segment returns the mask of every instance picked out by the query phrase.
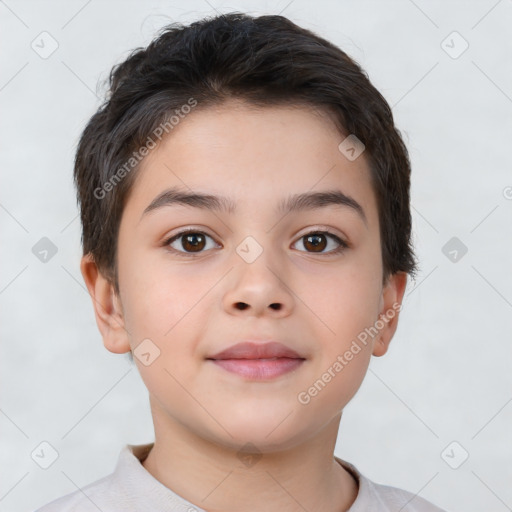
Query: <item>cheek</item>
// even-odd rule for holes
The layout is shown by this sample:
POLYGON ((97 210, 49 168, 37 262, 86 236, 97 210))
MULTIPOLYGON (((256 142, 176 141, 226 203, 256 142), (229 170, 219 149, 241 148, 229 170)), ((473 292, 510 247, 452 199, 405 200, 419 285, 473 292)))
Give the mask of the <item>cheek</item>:
POLYGON ((379 273, 375 271, 375 264, 372 269, 371 262, 366 263, 363 256, 342 262, 336 266, 321 266, 312 263, 301 262, 299 271, 294 278, 293 289, 299 299, 297 304, 304 303, 312 316, 316 317, 318 325, 325 331, 325 338, 334 340, 347 340, 351 336, 357 335, 359 331, 370 325, 377 319, 381 287, 379 273))
POLYGON ((175 326, 179 327, 182 319, 186 320, 206 288, 208 280, 192 276, 186 277, 183 267, 178 265, 170 266, 158 251, 152 251, 147 253, 132 251, 119 268, 119 277, 125 297, 124 308, 128 329, 135 344, 139 342, 141 338, 153 338, 163 344, 173 337, 175 326))
POLYGON ((364 379, 368 367, 370 355, 369 350, 363 349, 359 354, 355 355, 352 360, 344 365, 336 366, 333 361, 322 368, 322 373, 297 395, 297 399, 303 409, 303 413, 310 418, 324 418, 328 410, 332 418, 342 411, 355 395, 364 379))
POLYGON ((373 323, 368 321, 369 315, 363 311, 353 311, 348 309, 337 317, 337 322, 333 322, 335 334, 330 333, 322 338, 322 342, 318 344, 316 358, 309 379, 301 390, 302 394, 297 397, 299 403, 307 406, 305 412, 309 415, 317 415, 322 416, 327 410, 333 411, 333 415, 342 410, 355 394, 359 388, 366 374, 372 353, 372 338, 365 332, 365 328, 373 323))
POLYGON ((336 273, 331 271, 323 273, 317 271, 313 277, 302 280, 298 289, 303 290, 303 302, 311 306, 308 314, 315 315, 315 334, 318 341, 315 352, 316 361, 312 379, 304 390, 312 405, 310 412, 315 410, 315 404, 329 403, 333 410, 340 410, 355 394, 365 376, 371 356, 373 339, 367 331, 378 319, 380 292, 380 275, 371 269, 371 263, 358 258, 358 263, 341 265, 336 273), (314 282, 315 286, 305 287, 308 282, 314 282))
POLYGON ((156 395, 162 390, 179 401, 183 394, 183 390, 178 383, 191 382, 198 370, 201 360, 198 347, 208 315, 204 311, 215 309, 208 292, 218 280, 218 275, 205 275, 179 265, 167 265, 163 258, 143 259, 144 255, 134 256, 133 261, 145 261, 144 265, 133 269, 127 264, 124 268, 125 274, 120 276, 127 301, 125 305, 125 322, 129 332, 130 342, 141 376, 150 392, 156 395), (137 360, 138 353, 142 351, 142 342, 148 346, 151 354, 149 359, 153 360, 153 354, 157 355, 149 366, 145 365, 147 357, 137 360))

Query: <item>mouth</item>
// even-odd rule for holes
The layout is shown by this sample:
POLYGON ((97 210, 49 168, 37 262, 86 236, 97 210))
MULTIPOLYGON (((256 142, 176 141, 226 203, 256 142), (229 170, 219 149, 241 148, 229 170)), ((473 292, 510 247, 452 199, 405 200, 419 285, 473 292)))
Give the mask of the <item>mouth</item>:
POLYGON ((259 343, 243 342, 232 346, 206 359, 227 371, 249 379, 258 380, 268 380, 284 375, 297 369, 303 364, 305 358, 290 348, 278 342, 259 343))

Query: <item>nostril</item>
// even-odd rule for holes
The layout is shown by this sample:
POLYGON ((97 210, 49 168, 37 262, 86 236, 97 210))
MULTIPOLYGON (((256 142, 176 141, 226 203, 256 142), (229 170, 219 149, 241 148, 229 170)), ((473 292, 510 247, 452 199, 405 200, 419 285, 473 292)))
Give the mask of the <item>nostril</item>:
MULTIPOLYGON (((248 308, 250 306, 247 304, 242 302, 238 302, 237 301, 236 306, 239 310, 244 310, 248 308)), ((278 303, 274 303, 270 304, 270 307, 275 310, 279 310, 282 308, 282 304, 278 303)))

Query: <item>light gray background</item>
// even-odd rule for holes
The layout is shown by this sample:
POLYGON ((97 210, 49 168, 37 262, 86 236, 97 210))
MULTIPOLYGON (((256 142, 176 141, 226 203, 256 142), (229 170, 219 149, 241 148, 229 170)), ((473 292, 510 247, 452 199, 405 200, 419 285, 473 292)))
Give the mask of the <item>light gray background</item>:
POLYGON ((188 22, 215 12, 246 11, 254 14, 279 13, 335 42, 357 60, 393 107, 396 122, 407 142, 413 166, 412 195, 415 241, 422 271, 407 291, 399 328, 386 357, 373 359, 366 380, 344 413, 335 454, 354 463, 368 478, 415 492, 451 511, 512 510, 512 375, 511 369, 512 295, 512 178, 510 153, 512 136, 511 1, 284 1, 223 2, 219 1, 26 1, 0 0, 0 49, 1 161, 0 220, 2 228, 0 295, 2 336, 0 425, 1 439, 0 511, 28 511, 112 472, 122 445, 152 442, 153 432, 146 391, 134 365, 104 349, 79 269, 80 227, 72 180, 72 162, 77 140, 85 123, 99 105, 95 86, 135 47, 148 44, 159 28, 171 21, 188 22), (30 456, 43 440, 57 449, 59 458, 45 471, 30 456), (57 254, 44 264, 32 252, 33 245, 46 236, 59 248, 57 254), (45 30, 58 42, 58 49, 45 60, 30 47, 33 40, 38 45, 45 30), (469 249, 454 263, 441 250, 455 236, 469 249), (458 31, 470 47, 455 59, 464 42, 451 32, 458 31), (470 457, 457 469, 451 468, 461 457, 466 450, 470 457), (459 443, 444 456, 440 455, 453 440, 459 443))

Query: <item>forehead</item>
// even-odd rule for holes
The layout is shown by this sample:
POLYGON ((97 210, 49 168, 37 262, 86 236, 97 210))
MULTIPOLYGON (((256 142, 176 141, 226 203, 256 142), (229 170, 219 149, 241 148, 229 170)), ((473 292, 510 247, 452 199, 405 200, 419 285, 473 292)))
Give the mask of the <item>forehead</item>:
POLYGON ((371 186, 369 169, 364 153, 352 162, 337 148, 347 135, 340 133, 327 113, 310 107, 278 106, 257 107, 238 101, 228 101, 222 105, 194 110, 180 121, 155 149, 150 152, 141 163, 126 209, 140 217, 151 202, 166 189, 177 188, 190 192, 196 192, 228 197, 233 200, 237 216, 244 213, 244 207, 253 212, 282 206, 284 197, 301 193, 338 189, 361 205, 370 223, 377 221, 375 197, 371 186))

